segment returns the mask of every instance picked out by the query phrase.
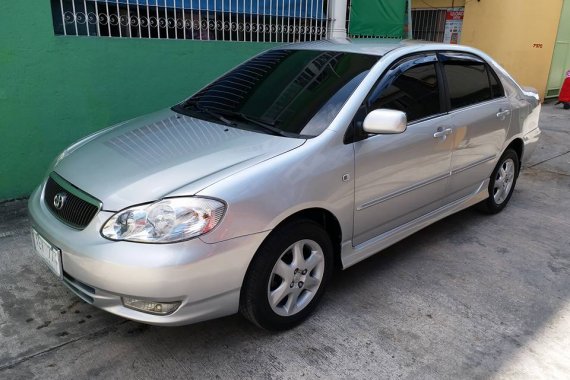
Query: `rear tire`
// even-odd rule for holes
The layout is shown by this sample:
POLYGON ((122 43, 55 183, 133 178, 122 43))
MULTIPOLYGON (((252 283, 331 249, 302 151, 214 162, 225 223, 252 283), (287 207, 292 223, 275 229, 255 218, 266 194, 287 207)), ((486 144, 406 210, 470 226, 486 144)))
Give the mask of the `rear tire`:
POLYGON ((253 323, 267 330, 285 330, 293 327, 307 318, 317 305, 327 285, 333 270, 333 248, 330 238, 323 228, 313 221, 303 220, 287 224, 273 231, 261 245, 248 269, 240 297, 240 313, 253 323))
POLYGON ((501 212, 507 205, 513 193, 519 173, 520 167, 520 163, 518 155, 513 149, 507 149, 496 166, 491 175, 488 189, 489 193, 489 197, 476 206, 481 211, 488 214, 495 214, 501 212))

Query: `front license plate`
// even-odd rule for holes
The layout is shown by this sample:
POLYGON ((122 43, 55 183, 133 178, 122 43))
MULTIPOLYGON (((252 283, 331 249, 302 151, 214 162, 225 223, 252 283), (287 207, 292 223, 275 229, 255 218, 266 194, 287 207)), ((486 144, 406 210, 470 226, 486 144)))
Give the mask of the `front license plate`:
POLYGON ((47 264, 54 273, 60 278, 62 274, 61 257, 61 250, 50 243, 44 238, 36 231, 32 227, 32 238, 35 249, 37 253, 47 264))

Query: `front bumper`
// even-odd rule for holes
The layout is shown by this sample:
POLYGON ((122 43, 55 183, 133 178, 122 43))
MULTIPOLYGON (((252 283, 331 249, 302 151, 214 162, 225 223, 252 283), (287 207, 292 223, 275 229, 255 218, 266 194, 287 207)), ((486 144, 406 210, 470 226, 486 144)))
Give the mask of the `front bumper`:
POLYGON ((28 206, 33 226, 45 239, 62 250, 63 282, 82 299, 104 310, 135 321, 158 325, 181 325, 233 314, 238 312, 240 289, 251 259, 269 231, 209 244, 198 238, 174 244, 148 244, 125 242, 113 242, 102 237, 99 232, 100 228, 113 213, 100 211, 84 230, 79 231, 66 226, 53 216, 44 204, 42 186, 32 194, 28 206), (161 302, 181 301, 180 307, 170 315, 163 316, 148 314, 127 308, 122 304, 121 295, 161 302))

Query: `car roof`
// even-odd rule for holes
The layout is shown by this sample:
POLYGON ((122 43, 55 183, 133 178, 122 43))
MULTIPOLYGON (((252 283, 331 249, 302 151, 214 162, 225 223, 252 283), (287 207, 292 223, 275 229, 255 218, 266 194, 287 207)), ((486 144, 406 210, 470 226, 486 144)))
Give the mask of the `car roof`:
POLYGON ((372 38, 352 39, 348 38, 346 39, 326 40, 298 43, 293 43, 276 47, 271 50, 285 49, 290 50, 311 50, 356 53, 374 55, 381 57, 392 54, 392 58, 409 54, 430 52, 435 51, 453 51, 474 54, 482 58, 495 69, 496 72, 503 78, 507 80, 520 90, 521 94, 524 91, 509 73, 496 61, 482 51, 475 48, 463 45, 453 44, 447 44, 416 40, 410 40, 379 38, 372 38))
POLYGON ((330 51, 356 53, 382 56, 391 51, 402 47, 411 46, 430 46, 443 45, 424 41, 380 38, 376 39, 372 38, 358 39, 324 40, 290 44, 275 48, 277 49, 300 50, 307 50, 330 51))

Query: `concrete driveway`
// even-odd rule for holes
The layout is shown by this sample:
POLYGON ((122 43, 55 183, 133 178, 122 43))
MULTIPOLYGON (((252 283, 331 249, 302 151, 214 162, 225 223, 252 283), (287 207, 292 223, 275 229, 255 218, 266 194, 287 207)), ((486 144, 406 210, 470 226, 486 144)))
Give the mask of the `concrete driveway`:
POLYGON ((0 378, 111 378, 130 379, 153 378, 361 378, 510 378, 570 378, 570 112, 546 104, 542 118, 543 138, 530 166, 521 176, 510 204, 501 214, 491 217, 467 210, 442 221, 337 276, 315 315, 295 330, 276 334, 259 330, 238 316, 178 328, 160 328, 140 324, 107 314, 81 301, 58 282, 32 250, 24 200, 0 204, 0 378))

